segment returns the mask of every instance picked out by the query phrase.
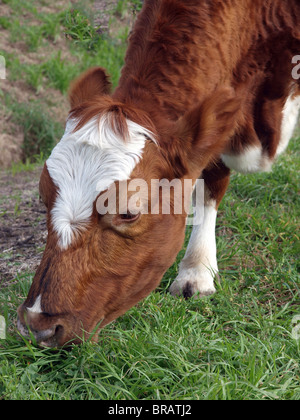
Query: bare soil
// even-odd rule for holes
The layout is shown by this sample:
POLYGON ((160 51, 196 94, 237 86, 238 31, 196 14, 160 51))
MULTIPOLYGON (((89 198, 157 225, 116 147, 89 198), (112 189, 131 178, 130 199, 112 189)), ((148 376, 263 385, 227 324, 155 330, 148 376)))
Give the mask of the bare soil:
POLYGON ((19 275, 35 271, 40 261, 47 237, 46 220, 46 213, 44 205, 39 201, 38 185, 41 168, 38 168, 33 171, 27 172, 22 172, 14 175, 10 172, 1 171, 0 186, 1 195, 0 204, 0 288, 6 285, 19 275))

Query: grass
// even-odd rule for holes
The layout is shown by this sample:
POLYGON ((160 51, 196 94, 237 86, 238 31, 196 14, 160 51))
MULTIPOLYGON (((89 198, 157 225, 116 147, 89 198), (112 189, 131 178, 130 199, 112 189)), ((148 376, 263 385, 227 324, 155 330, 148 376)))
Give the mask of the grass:
MULTIPOLYGON (((127 32, 119 36, 119 40, 115 40, 105 35, 100 35, 94 27, 90 17, 88 6, 82 7, 74 8, 55 14, 47 14, 35 13, 35 18, 38 19, 41 25, 33 25, 28 23, 24 31, 24 23, 21 24, 19 19, 15 19, 11 24, 5 24, 5 18, 2 19, 2 26, 10 29, 11 37, 11 41, 16 42, 23 38, 28 52, 32 52, 47 48, 49 44, 55 43, 59 37, 66 37, 69 41, 68 47, 72 57, 68 60, 61 57, 61 51, 59 51, 49 57, 46 56, 41 63, 28 64, 24 67, 20 65, 16 74, 18 78, 25 76, 32 87, 36 89, 40 85, 35 82, 34 73, 36 73, 39 81, 43 75, 43 83, 57 89, 65 94, 72 79, 73 79, 88 67, 99 65, 105 67, 108 71, 112 78, 113 84, 116 86, 126 47, 125 40, 127 32)), ((8 68, 10 68, 10 60, 8 60, 8 68)))
POLYGON ((55 121, 44 103, 39 100, 33 100, 28 103, 17 102, 11 99, 10 95, 4 94, 2 98, 3 101, 0 107, 5 108, 11 115, 10 120, 18 126, 22 128, 24 135, 24 141, 22 146, 24 158, 24 163, 28 163, 32 161, 36 162, 38 156, 48 156, 58 140, 63 135, 63 127, 59 122, 55 121))
POLYGON ((7 339, 0 345, 0 393, 4 399, 165 399, 178 400, 191 399, 228 400, 233 399, 300 400, 299 339, 293 338, 293 319, 299 314, 299 280, 297 267, 299 254, 299 238, 296 228, 299 217, 299 200, 295 175, 299 171, 298 146, 295 138, 284 157, 275 165, 272 173, 247 176, 234 175, 230 188, 221 208, 217 227, 221 283, 217 285, 217 294, 210 298, 186 300, 172 297, 166 291, 176 275, 180 257, 165 275, 160 287, 146 299, 102 331, 97 344, 85 343, 81 346, 73 346, 70 351, 38 349, 19 337, 14 328, 17 306, 27 294, 33 274, 26 272, 1 292, 1 314, 5 316, 8 326, 7 339))
MULTIPOLYGON (((49 399, 58 400, 79 399, 152 400, 179 399, 229 400, 233 399, 300 400, 300 377, 299 360, 300 340, 295 332, 293 322, 299 314, 299 200, 297 175, 300 169, 299 154, 299 137, 296 136, 285 155, 275 164, 272 173, 245 176, 233 174, 230 188, 220 208, 217 229, 217 241, 221 280, 216 295, 201 300, 170 297, 167 290, 176 276, 184 248, 174 264, 165 275, 159 288, 144 300, 102 331, 97 344, 87 342, 80 346, 73 346, 70 351, 39 349, 18 335, 16 328, 16 309, 27 294, 34 274, 30 272, 23 273, 0 289, 0 314, 5 317, 7 325, 7 340, 0 340, 0 399, 49 399)), ((107 67, 116 84, 125 47, 124 38, 114 40, 97 36, 92 46, 79 25, 86 18, 80 8, 81 15, 76 17, 79 28, 75 34, 70 34, 70 47, 76 71, 97 63, 107 67), (98 42, 102 43, 100 50, 93 47, 98 42)), ((31 65, 31 77, 27 66, 21 70, 16 61, 14 72, 23 71, 35 90, 44 83, 64 93, 67 88, 71 63, 58 54, 48 57, 36 67, 40 73, 35 77, 35 67, 31 65), (48 63, 57 60, 57 67, 48 63)), ((27 115, 20 104, 10 104, 13 116, 27 115)), ((39 12, 26 0, 24 8, 37 17, 39 12)), ((49 41, 45 38, 37 43, 37 49, 49 41)), ((119 1, 117 12, 122 14, 124 5, 119 1)), ((29 103, 28 115, 37 105, 29 103)), ((4 0, 16 8, 16 0, 4 0)), ((27 160, 25 166, 28 171, 32 164, 27 160)), ((185 248, 190 234, 189 227, 186 236, 185 248)), ((57 29, 54 24, 52 43, 57 29)), ((19 165, 15 165, 13 171, 19 172, 19 165)), ((11 71, 14 62, 8 59, 11 71)), ((7 25, 7 21, 1 19, 0 24, 7 25)), ((15 211, 19 211, 17 201, 15 211)))

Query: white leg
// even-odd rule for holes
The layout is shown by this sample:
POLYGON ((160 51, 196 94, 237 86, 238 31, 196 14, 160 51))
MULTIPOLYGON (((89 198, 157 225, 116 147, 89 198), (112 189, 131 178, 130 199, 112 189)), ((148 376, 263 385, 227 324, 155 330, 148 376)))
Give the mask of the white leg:
POLYGON ((216 252, 215 230, 217 211, 215 208, 215 202, 211 200, 204 208, 204 218, 202 224, 194 226, 185 256, 180 264, 179 273, 176 279, 170 287, 170 293, 174 295, 183 294, 184 297, 190 297, 194 294, 200 293, 200 297, 213 294, 216 290, 214 286, 214 278, 218 271, 216 252))

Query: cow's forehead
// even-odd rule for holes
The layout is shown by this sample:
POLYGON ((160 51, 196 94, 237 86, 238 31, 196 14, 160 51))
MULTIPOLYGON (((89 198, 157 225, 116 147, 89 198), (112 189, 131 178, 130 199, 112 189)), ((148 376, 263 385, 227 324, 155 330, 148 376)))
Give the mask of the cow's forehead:
POLYGON ((93 204, 100 192, 104 190, 115 181, 121 181, 129 179, 130 175, 142 156, 146 139, 152 136, 149 130, 127 119, 129 138, 125 142, 112 128, 110 118, 107 113, 100 118, 94 117, 80 129, 74 132, 77 123, 74 119, 68 121, 64 135, 59 143, 55 147, 46 163, 49 174, 57 188, 57 196, 51 212, 51 220, 53 227, 59 238, 59 245, 63 250, 69 247, 77 233, 85 228, 89 222, 93 211, 93 204))

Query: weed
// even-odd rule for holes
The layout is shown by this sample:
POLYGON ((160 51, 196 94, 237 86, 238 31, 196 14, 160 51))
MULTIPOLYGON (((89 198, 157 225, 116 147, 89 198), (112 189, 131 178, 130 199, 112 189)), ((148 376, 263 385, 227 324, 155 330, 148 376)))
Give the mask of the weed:
POLYGON ((65 14, 63 23, 66 31, 66 36, 80 46, 88 50, 95 49, 100 42, 100 36, 97 32, 89 18, 80 11, 76 9, 70 9, 65 14))

